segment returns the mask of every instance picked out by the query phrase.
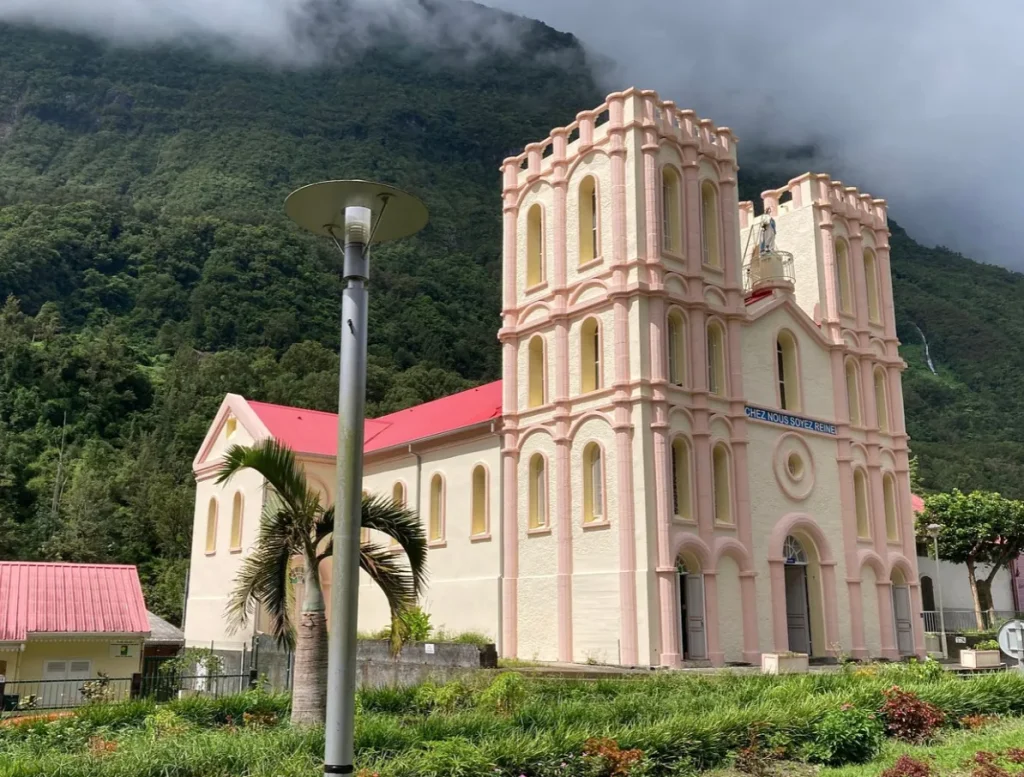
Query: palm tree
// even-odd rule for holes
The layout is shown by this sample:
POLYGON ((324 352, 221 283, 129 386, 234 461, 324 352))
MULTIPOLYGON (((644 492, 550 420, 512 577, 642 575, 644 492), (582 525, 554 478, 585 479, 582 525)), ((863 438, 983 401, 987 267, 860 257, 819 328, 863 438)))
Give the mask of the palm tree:
MULTIPOLYGON (((324 598, 320 576, 320 563, 331 555, 334 507, 324 508, 315 489, 311 488, 292 451, 272 438, 250 446, 232 446, 227 452, 216 482, 222 484, 243 469, 251 469, 263 476, 270 488, 262 513, 260 531, 254 550, 244 561, 228 605, 228 618, 243 626, 261 603, 270 618, 270 631, 282 645, 294 650, 292 722, 296 724, 322 724, 326 713, 327 635, 324 598), (294 557, 301 556, 304 572, 304 592, 298 624, 292 624, 290 572, 294 557)), ((361 526, 391 536, 403 549, 409 565, 403 564, 391 550, 368 542, 361 545, 361 567, 385 593, 395 625, 402 613, 415 605, 426 580, 426 539, 417 513, 387 499, 363 495, 361 526)), ((400 639, 400 630, 392 627, 393 639, 400 639)))

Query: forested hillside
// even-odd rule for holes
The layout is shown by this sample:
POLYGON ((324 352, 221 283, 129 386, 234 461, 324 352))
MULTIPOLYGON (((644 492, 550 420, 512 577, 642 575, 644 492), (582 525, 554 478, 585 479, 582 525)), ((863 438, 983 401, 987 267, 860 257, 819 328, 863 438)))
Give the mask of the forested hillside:
MULTIPOLYGON (((499 161, 603 98, 574 39, 536 23, 519 51, 495 52, 467 64, 405 44, 315 69, 279 70, 214 60, 195 50, 115 50, 77 37, 0 27, 0 557, 139 563, 152 610, 178 618, 192 522, 191 459, 224 392, 324 409, 336 406, 339 285, 334 250, 304 235, 283 218, 282 201, 291 188, 325 178, 366 177, 396 184, 423 196, 432 214, 425 233, 374 253, 369 410, 386 413, 499 375, 500 241, 499 161)), ((990 487, 1020 497, 1024 455, 1024 277, 917 244, 894 226, 893 255, 900 333, 909 363, 905 399, 925 487, 990 487), (926 334, 938 375, 927 370, 915 325, 926 334)), ((743 159, 744 198, 785 179, 758 175, 759 159, 743 159)))

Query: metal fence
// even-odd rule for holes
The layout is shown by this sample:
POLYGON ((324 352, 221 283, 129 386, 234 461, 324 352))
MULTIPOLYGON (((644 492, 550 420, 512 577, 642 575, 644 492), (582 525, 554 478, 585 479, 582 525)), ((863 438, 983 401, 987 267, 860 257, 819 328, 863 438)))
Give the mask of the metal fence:
POLYGON ((979 627, 977 616, 973 609, 951 609, 943 608, 941 619, 938 611, 923 611, 924 631, 931 633, 938 633, 944 629, 946 633, 956 633, 998 630, 1004 623, 1019 618, 1024 620, 1024 612, 1006 611, 982 611, 982 623, 979 627))
POLYGON ((70 709, 89 703, 113 703, 138 698, 147 698, 163 701, 190 696, 200 696, 213 698, 242 692, 255 684, 254 672, 240 674, 220 675, 181 675, 165 673, 144 676, 139 674, 124 678, 94 678, 82 680, 23 680, 0 683, 0 712, 28 712, 70 709))

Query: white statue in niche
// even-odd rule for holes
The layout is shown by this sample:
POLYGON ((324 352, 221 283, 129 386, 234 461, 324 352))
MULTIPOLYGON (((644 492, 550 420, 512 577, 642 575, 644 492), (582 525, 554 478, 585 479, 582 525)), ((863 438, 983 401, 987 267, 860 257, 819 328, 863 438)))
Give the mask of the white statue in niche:
POLYGON ((758 254, 763 255, 775 252, 776 248, 776 224, 770 208, 766 210, 761 222, 761 229, 760 240, 758 248, 758 254))

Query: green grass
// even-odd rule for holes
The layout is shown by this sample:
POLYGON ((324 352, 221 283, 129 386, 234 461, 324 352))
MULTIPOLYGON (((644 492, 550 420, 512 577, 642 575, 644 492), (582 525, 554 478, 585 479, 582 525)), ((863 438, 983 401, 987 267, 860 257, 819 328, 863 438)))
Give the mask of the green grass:
MULTIPOLYGON (((872 714, 881 706, 884 689, 896 684, 943 708, 951 725, 967 714, 1000 714, 1007 720, 975 736, 1024 737, 1024 677, 1011 673, 964 679, 923 667, 888 666, 847 672, 786 677, 665 674, 597 680, 529 679, 514 673, 443 684, 427 683, 417 687, 370 689, 359 694, 356 728, 357 768, 388 777, 609 777, 610 769, 582 757, 591 738, 613 739, 622 750, 638 749, 644 756, 630 777, 677 777, 727 767, 736 751, 750 744, 752 732, 773 747, 783 746, 790 757, 830 758, 820 748, 836 730, 835 722, 868 725, 870 748, 832 760, 869 759, 877 752, 883 726, 872 714)), ((322 731, 296 730, 287 725, 288 697, 254 692, 219 700, 187 699, 160 706, 144 702, 90 707, 70 719, 0 728, 0 777, 55 775, 68 777, 315 777, 322 752, 322 731)), ((835 774, 874 775, 881 771, 881 761, 864 770, 840 771, 835 774)), ((895 759, 900 751, 887 742, 881 752, 882 761, 895 759)), ((951 732, 941 746, 970 748, 951 732)), ((950 761, 964 760, 951 750, 950 761)), ((842 752, 853 753, 850 740, 842 752)))

